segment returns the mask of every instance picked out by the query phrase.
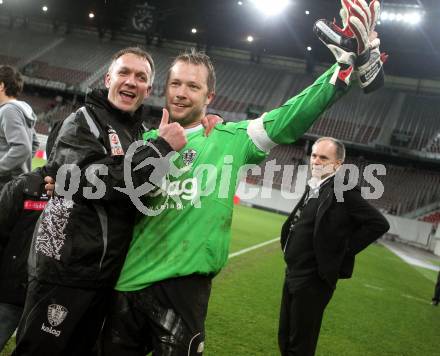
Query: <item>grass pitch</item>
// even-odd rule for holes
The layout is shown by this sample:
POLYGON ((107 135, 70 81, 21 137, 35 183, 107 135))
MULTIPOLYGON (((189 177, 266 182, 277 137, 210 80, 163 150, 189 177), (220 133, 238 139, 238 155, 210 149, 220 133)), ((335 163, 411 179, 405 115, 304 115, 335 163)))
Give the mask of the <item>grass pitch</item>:
MULTIPOLYGON (((439 356, 437 341, 440 322, 440 309, 430 305, 436 274, 435 272, 409 266, 378 243, 369 247, 357 257, 353 279, 339 281, 334 295, 325 313, 316 356, 380 356, 384 355, 415 356, 439 356)), ((215 280, 207 319, 207 356, 254 355, 279 355, 277 347, 277 326, 284 267, 279 243, 276 242, 230 260, 228 265, 215 280)), ((271 238, 278 236, 285 217, 259 211, 242 207, 237 207, 234 214, 232 250, 237 242, 250 236, 257 240, 257 235, 269 233, 271 238)))
MULTIPOLYGON (((352 279, 340 281, 333 297, 325 313, 316 356, 438 356, 438 330, 440 323, 440 309, 430 305, 436 273, 430 271, 409 266, 381 245, 372 245, 357 257, 355 272, 352 279)), ((266 356, 279 355, 277 344, 277 326, 284 267, 281 250, 278 241, 231 259, 226 267, 214 280, 206 327, 206 356, 266 356)), ((236 206, 234 212, 231 252, 235 252, 279 236, 280 228, 286 217, 241 206, 236 206)), ((0 355, 9 355, 12 348, 11 340, 7 350, 0 355)))

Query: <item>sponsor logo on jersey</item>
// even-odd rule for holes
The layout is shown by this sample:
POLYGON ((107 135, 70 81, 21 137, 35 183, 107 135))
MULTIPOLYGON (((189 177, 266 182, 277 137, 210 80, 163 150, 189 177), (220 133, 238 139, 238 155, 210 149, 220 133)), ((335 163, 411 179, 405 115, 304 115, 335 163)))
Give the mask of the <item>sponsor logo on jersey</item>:
POLYGON ((114 129, 110 127, 108 130, 109 139, 111 150, 111 156, 122 156, 124 155, 124 151, 120 142, 120 141, 119 137, 114 129))
POLYGON ((53 327, 47 326, 43 323, 41 327, 41 330, 47 333, 54 335, 55 337, 59 337, 61 333, 61 332, 62 331, 58 330, 51 328, 53 327))
POLYGON ((189 165, 194 162, 195 158, 196 160, 197 153, 195 150, 191 149, 186 149, 182 154, 182 158, 185 165, 189 165))
POLYGON ((41 201, 25 200, 24 203, 24 207, 23 205, 24 210, 40 211, 44 210, 44 209, 48 202, 46 201, 41 201))
POLYGON ((48 306, 47 316, 50 326, 47 326, 43 323, 40 329, 45 332, 55 336, 55 337, 59 337, 61 335, 61 331, 53 328, 60 325, 65 319, 68 313, 68 309, 61 305, 57 304, 52 304, 48 306))
POLYGON ((47 315, 50 325, 55 327, 61 324, 65 319, 68 313, 68 309, 61 305, 57 304, 52 304, 48 306, 48 310, 47 315))

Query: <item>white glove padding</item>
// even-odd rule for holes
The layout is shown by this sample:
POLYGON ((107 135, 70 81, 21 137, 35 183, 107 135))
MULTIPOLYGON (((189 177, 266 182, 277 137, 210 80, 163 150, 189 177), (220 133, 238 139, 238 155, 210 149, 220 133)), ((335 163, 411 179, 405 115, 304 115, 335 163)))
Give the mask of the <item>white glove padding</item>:
POLYGON ((374 30, 378 20, 380 11, 380 4, 378 0, 372 0, 369 5, 363 0, 341 0, 342 6, 340 13, 343 25, 342 29, 333 22, 325 20, 318 20, 314 26, 314 32, 323 43, 328 47, 335 57, 340 67, 332 80, 335 85, 342 86, 347 86, 355 69, 361 87, 367 92, 374 91, 383 85, 384 77, 382 66, 385 56, 381 56, 378 48, 380 43, 374 30))
POLYGON ((357 53, 361 54, 370 48, 374 48, 380 46, 376 39, 370 43, 370 35, 374 32, 380 13, 380 4, 378 0, 371 1, 369 5, 363 0, 341 0, 342 8, 340 12, 344 27, 350 30, 346 32, 350 32, 357 38, 358 46, 357 53))
POLYGON ((357 50, 358 57, 355 64, 356 74, 359 80, 360 87, 367 93, 374 91, 383 86, 384 80, 383 64, 387 58, 386 54, 381 54, 379 50, 380 41, 375 32, 375 28, 380 15, 380 4, 378 0, 372 0, 369 5, 363 0, 341 0, 342 8, 340 13, 344 24, 354 36, 358 45, 357 50))
POLYGON ((355 66, 360 87, 367 93, 374 91, 383 86, 384 82, 383 62, 387 59, 387 55, 381 55, 379 50, 380 40, 374 35, 378 35, 374 32, 380 13, 380 4, 378 0, 371 1, 369 5, 363 0, 342 0, 343 5, 343 9, 348 15, 347 26, 353 33, 356 38, 358 46, 357 51, 358 55, 355 66))
POLYGON ((383 63, 385 63, 388 57, 385 53, 380 54, 379 48, 373 48, 366 52, 361 56, 359 56, 356 62, 357 77, 358 77, 360 87, 364 90, 365 93, 369 93, 374 91, 378 89, 384 85, 384 78, 383 63))

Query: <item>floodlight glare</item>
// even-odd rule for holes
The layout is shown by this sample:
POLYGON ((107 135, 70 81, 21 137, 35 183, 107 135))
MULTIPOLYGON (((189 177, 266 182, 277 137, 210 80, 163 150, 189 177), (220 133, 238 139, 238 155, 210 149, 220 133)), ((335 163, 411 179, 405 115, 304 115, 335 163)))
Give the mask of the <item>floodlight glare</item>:
POLYGON ((308 11, 307 9, 305 12, 306 15, 309 15, 310 13, 309 9, 308 11))
POLYGON ((237 3, 239 6, 243 5, 243 2, 242 1, 238 1, 237 3))
POLYGON ((308 46, 307 48, 307 52, 308 50, 309 52, 312 51, 312 47, 310 46, 308 46))
POLYGON ((3 4, 3 0, 0 0, 0 5, 3 4))
POLYGON ((404 20, 405 21, 413 25, 419 24, 420 23, 422 19, 422 15, 419 13, 415 12, 413 13, 409 13, 405 15, 404 20))
POLYGON ((90 19, 92 19, 96 16, 95 15, 93 12, 90 12, 88 16, 89 16, 90 19))
POLYGON ((279 14, 285 10, 290 4, 290 0, 250 0, 251 4, 252 2, 256 8, 266 16, 273 16, 279 14))
POLYGON ((248 42, 253 42, 254 40, 253 36, 248 36, 247 39, 248 42))
POLYGON ((47 6, 43 6, 42 9, 43 12, 47 12, 48 11, 48 7, 47 6))
POLYGON ((423 18, 424 12, 418 11, 409 12, 405 11, 395 12, 387 11, 385 11, 381 13, 380 20, 386 22, 400 22, 407 23, 412 25, 416 25, 420 23, 421 22, 423 18))
POLYGON ((196 34, 197 33, 197 29, 196 28, 192 28, 191 31, 191 33, 196 34))

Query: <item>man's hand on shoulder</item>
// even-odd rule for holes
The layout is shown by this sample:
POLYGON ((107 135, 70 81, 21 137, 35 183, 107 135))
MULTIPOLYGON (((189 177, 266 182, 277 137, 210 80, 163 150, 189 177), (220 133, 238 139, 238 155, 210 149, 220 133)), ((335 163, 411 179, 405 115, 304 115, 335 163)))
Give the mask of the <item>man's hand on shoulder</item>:
POLYGON ((204 135, 207 137, 215 126, 218 124, 222 123, 223 121, 222 117, 216 114, 207 114, 201 121, 202 124, 205 129, 204 135))
POLYGON ((171 147, 174 151, 178 151, 184 147, 187 142, 186 133, 184 129, 180 124, 175 122, 173 123, 169 123, 169 112, 164 107, 162 118, 159 127, 159 136, 166 140, 171 147))

